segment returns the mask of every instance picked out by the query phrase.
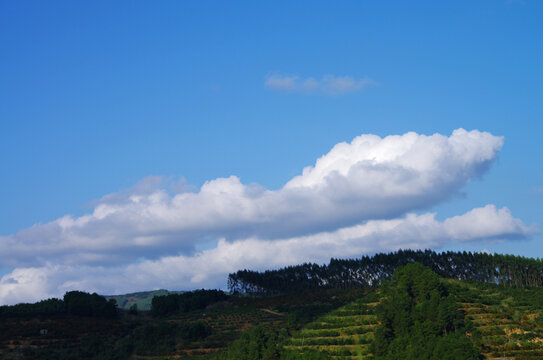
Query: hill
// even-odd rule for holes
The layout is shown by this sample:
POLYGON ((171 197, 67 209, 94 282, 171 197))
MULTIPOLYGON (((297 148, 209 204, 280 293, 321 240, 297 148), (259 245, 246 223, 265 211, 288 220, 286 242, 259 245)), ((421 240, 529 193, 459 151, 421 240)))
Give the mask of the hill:
MULTIPOLYGON (((473 330, 467 333, 486 359, 543 359, 543 288, 506 287, 498 285, 466 282, 455 280, 444 280, 457 300, 457 307, 473 325, 473 330)), ((303 329, 293 334, 287 344, 287 348, 294 349, 302 353, 308 349, 327 353, 334 359, 362 359, 371 358, 370 343, 374 337, 377 326, 376 307, 381 299, 380 288, 375 291, 329 313, 304 326, 303 329)))
POLYGON ((156 296, 162 296, 170 294, 180 294, 185 292, 183 291, 170 291, 162 289, 158 290, 138 292, 120 295, 103 295, 107 300, 111 299, 115 300, 119 308, 127 310, 134 305, 136 305, 138 310, 151 310, 151 305, 152 299, 156 296))
MULTIPOLYGON (((400 266, 389 276, 389 268, 382 267, 383 278, 373 286, 326 286, 275 293, 266 291, 243 292, 230 296, 219 291, 171 292, 164 290, 128 294, 116 297, 123 306, 115 317, 100 316, 101 310, 87 311, 80 301, 68 309, 65 301, 52 299, 33 304, 0 307, 0 359, 200 359, 236 360, 273 359, 287 360, 296 359, 316 360, 333 359, 435 359, 467 359, 466 355, 447 350, 451 346, 483 359, 543 359, 543 287, 515 285, 514 272, 509 279, 486 282, 440 276, 423 266, 406 277, 404 267, 400 266), (123 310, 132 304, 138 304, 138 311, 123 310), (144 301, 155 311, 141 311, 144 301), (417 337, 425 342, 410 343, 417 337), (420 280, 417 274, 425 274, 420 280)), ((92 299, 93 309, 111 308, 113 301, 100 300, 97 296, 76 292, 68 300, 92 299)), ((338 276, 340 265, 346 275, 351 270, 343 260, 336 260, 334 269, 327 273, 321 271, 320 279, 338 276)), ((511 256, 512 265, 502 262, 501 267, 520 270, 522 264, 532 264, 532 258, 523 262, 511 256)), ((455 259, 470 258, 475 263, 478 256, 460 253, 455 259)), ((534 269, 526 269, 524 277, 534 275, 534 269)), ((470 264, 472 275, 482 269, 470 264)), ((335 283, 346 285, 348 276, 335 283)), ((457 268, 464 272, 467 262, 457 268)), ((386 254, 378 260, 382 262, 391 254, 386 254)), ((297 270, 311 268, 303 264, 297 270)))

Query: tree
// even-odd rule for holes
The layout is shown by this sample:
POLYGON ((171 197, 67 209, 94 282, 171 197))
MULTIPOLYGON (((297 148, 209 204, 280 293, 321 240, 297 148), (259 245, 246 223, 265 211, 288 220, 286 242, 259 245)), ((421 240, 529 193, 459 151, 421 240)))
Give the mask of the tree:
POLYGON ((376 331, 372 349, 377 360, 404 360, 479 359, 480 355, 475 347, 465 335, 464 315, 457 309, 454 297, 450 295, 446 287, 434 272, 418 263, 413 263, 399 268, 395 271, 391 281, 383 286, 383 297, 376 310, 381 325, 376 331))

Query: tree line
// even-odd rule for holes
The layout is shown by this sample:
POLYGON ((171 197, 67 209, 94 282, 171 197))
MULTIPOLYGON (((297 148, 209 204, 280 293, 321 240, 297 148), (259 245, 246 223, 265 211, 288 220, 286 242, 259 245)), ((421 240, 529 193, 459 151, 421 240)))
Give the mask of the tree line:
POLYGON ((391 279, 396 268, 411 263, 418 262, 429 268, 441 277, 513 286, 532 287, 543 286, 543 261, 539 259, 527 258, 518 256, 482 253, 448 251, 439 253, 431 250, 401 250, 394 252, 377 254, 356 259, 336 259, 332 258, 328 264, 321 265, 309 263, 261 272, 248 270, 240 270, 228 276, 228 287, 232 293, 242 293, 260 295, 269 295, 321 288, 343 288, 380 286, 383 281, 391 279))
POLYGON ((68 315, 108 318, 113 318, 117 316, 117 303, 112 299, 108 301, 102 296, 95 293, 91 294, 79 291, 70 291, 65 294, 62 300, 54 298, 40 301, 33 304, 25 303, 9 306, 0 306, 0 318, 45 316, 68 315))

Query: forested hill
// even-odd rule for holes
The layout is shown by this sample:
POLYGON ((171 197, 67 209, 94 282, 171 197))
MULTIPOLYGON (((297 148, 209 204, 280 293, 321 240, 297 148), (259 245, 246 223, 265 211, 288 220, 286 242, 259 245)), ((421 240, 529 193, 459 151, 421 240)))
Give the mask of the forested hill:
POLYGON ((103 295, 107 300, 111 299, 115 300, 119 308, 127 310, 135 306, 139 310, 150 310, 151 308, 152 299, 157 296, 164 296, 170 294, 181 294, 185 291, 170 291, 162 289, 160 290, 146 291, 126 294, 120 295, 103 295))
POLYGON ((522 286, 543 286, 543 261, 539 259, 528 258, 510 255, 463 252, 437 252, 429 250, 400 250, 392 253, 381 253, 371 256, 364 256, 358 259, 331 259, 329 265, 321 265, 309 263, 261 272, 247 270, 243 270, 230 274, 228 280, 228 286, 231 292, 235 293, 264 294, 275 294, 321 288, 341 288, 378 286, 385 280, 389 280, 397 267, 416 262, 420 263, 428 267, 442 277, 463 280, 476 281, 503 285, 522 286))

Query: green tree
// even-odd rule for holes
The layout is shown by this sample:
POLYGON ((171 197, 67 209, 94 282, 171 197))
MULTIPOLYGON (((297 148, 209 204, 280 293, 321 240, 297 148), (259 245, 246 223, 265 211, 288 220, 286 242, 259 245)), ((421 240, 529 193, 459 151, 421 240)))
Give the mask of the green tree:
POLYGON ((454 296, 449 293, 437 274, 417 262, 399 268, 395 271, 391 281, 383 286, 383 299, 377 307, 377 315, 381 325, 376 331, 372 349, 377 360, 406 360, 479 359, 480 355, 478 351, 465 335, 465 329, 464 316, 457 308, 454 296))

